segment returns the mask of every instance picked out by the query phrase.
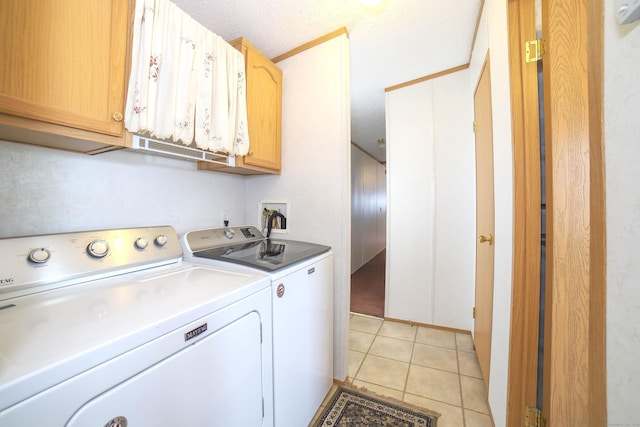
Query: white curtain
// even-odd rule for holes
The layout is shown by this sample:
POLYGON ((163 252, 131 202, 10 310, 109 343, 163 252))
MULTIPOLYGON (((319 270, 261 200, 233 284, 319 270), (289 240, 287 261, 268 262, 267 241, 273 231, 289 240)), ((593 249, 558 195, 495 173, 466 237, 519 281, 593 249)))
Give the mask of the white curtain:
POLYGON ((218 36, 205 28, 168 0, 137 0, 133 32, 132 61, 125 115, 125 126, 131 133, 147 133, 158 138, 171 140, 189 145, 195 142, 198 148, 235 155, 246 155, 249 149, 249 139, 247 123, 245 62, 242 54, 218 36))

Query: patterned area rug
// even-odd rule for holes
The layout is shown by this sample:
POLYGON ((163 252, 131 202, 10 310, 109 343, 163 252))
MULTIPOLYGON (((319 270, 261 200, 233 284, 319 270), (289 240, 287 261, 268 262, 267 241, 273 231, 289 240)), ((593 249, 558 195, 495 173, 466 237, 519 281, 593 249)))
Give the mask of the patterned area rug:
POLYGON ((330 399, 327 406, 318 419, 311 427, 350 427, 365 426, 388 427, 435 427, 437 423, 437 413, 367 391, 361 389, 355 390, 342 386, 338 386, 334 394, 330 399))

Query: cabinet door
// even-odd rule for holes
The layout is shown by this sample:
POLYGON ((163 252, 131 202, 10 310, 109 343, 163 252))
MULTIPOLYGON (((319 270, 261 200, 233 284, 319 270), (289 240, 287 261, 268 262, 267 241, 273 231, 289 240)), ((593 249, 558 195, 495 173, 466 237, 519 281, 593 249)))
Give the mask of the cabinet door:
POLYGON ((122 135, 124 123, 113 118, 115 113, 123 113, 124 103, 128 0, 1 0, 0 5, 0 56, 3 62, 0 72, 0 112, 8 114, 110 135, 122 135))
POLYGON ((243 164, 271 169, 279 171, 281 167, 281 151, 282 71, 274 64, 251 46, 243 45, 243 52, 245 56, 247 80, 247 97, 248 121, 250 140, 250 153, 241 160, 243 164))

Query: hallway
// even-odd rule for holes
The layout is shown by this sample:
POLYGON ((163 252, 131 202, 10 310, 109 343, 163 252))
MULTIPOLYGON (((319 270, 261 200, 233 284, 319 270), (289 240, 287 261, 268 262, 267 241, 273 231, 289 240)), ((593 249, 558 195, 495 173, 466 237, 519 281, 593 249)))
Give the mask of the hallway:
POLYGON ((493 426, 489 413, 485 386, 470 334, 412 325, 351 313, 350 320, 349 363, 349 379, 355 386, 364 387, 376 393, 388 396, 441 413, 437 427, 489 427, 493 426))

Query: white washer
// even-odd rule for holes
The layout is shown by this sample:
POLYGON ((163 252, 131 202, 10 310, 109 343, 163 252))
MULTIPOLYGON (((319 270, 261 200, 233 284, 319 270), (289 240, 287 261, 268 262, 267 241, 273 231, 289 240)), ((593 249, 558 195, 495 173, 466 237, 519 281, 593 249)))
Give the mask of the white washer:
POLYGON ((274 386, 274 423, 276 427, 307 426, 333 384, 333 254, 330 247, 306 242, 265 238, 256 227, 248 226, 192 231, 184 235, 181 239, 185 259, 209 266, 222 267, 231 271, 256 272, 266 272, 271 276, 272 290, 274 386))
POLYGON ((272 360, 270 280, 263 274, 235 272, 184 262, 178 238, 172 227, 150 227, 4 239, 0 241, 0 426, 9 427, 45 425, 68 426, 272 426, 272 360))

